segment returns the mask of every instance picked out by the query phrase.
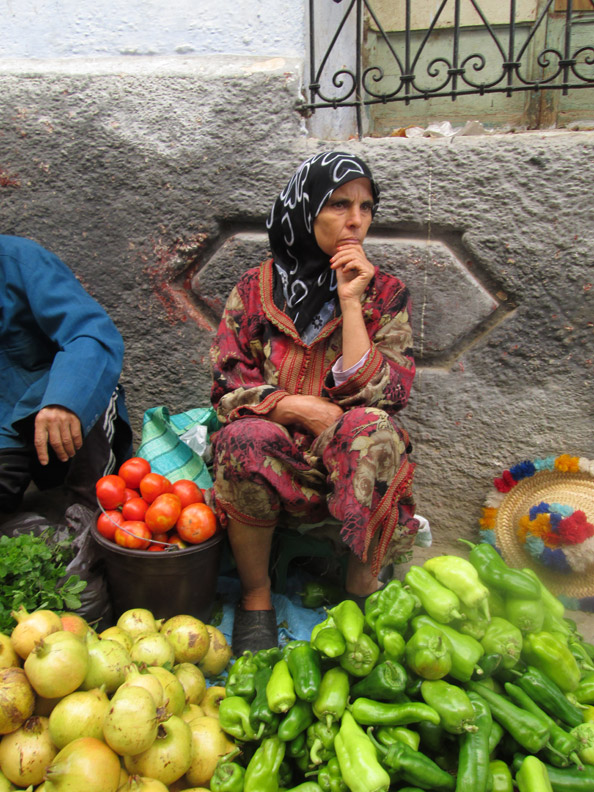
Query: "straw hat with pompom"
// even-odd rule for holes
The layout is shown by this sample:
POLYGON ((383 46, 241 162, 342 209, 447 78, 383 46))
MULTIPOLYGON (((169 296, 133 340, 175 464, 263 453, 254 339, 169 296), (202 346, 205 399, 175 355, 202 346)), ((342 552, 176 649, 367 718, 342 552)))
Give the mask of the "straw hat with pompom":
POLYGON ((509 565, 517 568, 530 567, 538 574, 543 584, 560 597, 567 608, 594 611, 594 462, 585 458, 562 454, 532 461, 526 460, 505 470, 501 476, 494 479, 494 487, 486 499, 480 523, 481 539, 495 546, 509 565))

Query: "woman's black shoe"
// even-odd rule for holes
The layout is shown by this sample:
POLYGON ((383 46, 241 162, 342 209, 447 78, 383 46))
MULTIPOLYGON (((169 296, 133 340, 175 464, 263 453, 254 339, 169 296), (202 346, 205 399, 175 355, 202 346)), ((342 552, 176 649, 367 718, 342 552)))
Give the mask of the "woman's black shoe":
POLYGON ((246 650, 253 652, 278 646, 278 634, 275 610, 244 610, 238 604, 235 609, 232 636, 232 649, 235 656, 239 656, 246 650))

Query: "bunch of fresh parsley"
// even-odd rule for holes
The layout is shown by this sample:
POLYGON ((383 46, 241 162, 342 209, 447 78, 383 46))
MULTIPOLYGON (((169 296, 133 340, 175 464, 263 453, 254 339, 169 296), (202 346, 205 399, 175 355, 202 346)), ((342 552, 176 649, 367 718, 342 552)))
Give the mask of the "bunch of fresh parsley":
POLYGON ((10 613, 23 606, 28 612, 39 609, 47 609, 57 611, 78 609, 81 605, 79 595, 88 584, 77 575, 71 575, 65 580, 60 580, 65 576, 67 566, 74 556, 71 538, 52 542, 53 531, 49 527, 39 535, 24 534, 13 537, 0 536, 0 631, 9 635, 16 623, 10 613))

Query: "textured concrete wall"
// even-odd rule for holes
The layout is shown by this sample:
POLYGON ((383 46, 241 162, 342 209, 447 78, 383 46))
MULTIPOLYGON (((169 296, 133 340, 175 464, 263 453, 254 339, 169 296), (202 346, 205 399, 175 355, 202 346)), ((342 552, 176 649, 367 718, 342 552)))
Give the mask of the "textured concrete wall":
MULTIPOLYGON (((208 348, 224 299, 241 271, 256 264, 268 251, 262 224, 274 197, 301 158, 329 145, 305 135, 301 120, 292 109, 300 88, 299 62, 286 60, 176 58, 31 63, 0 62, 0 226, 4 232, 31 236, 63 258, 112 315, 126 340, 125 383, 136 432, 145 408, 162 403, 175 411, 208 403, 208 348)), ((367 159, 382 186, 382 207, 369 239, 370 257, 404 277, 412 290, 419 371, 410 403, 402 417, 415 444, 418 510, 430 519, 440 552, 454 536, 473 532, 484 496, 503 467, 528 458, 563 452, 594 457, 593 418, 594 223, 591 189, 594 173, 594 132, 549 132, 446 140, 369 139, 339 144, 367 159)))
POLYGON ((276 55, 302 57, 305 45, 304 0, 228 0, 168 0, 94 0, 82 3, 77 0, 0 0, 0 18, 2 22, 2 57, 48 58, 97 57, 128 55, 155 55, 166 56, 208 54, 276 55))

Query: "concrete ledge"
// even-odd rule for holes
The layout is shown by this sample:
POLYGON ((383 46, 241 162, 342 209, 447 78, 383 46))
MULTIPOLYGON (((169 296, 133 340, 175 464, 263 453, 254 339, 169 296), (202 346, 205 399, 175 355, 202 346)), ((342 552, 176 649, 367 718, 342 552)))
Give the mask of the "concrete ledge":
POLYGON ((181 57, 143 56, 92 58, 34 59, 10 59, 0 58, 0 74, 12 74, 24 76, 75 75, 146 75, 167 77, 183 75, 220 76, 226 75, 241 76, 257 72, 275 74, 288 72, 292 74, 302 74, 302 60, 297 58, 271 57, 253 57, 229 55, 181 57))

